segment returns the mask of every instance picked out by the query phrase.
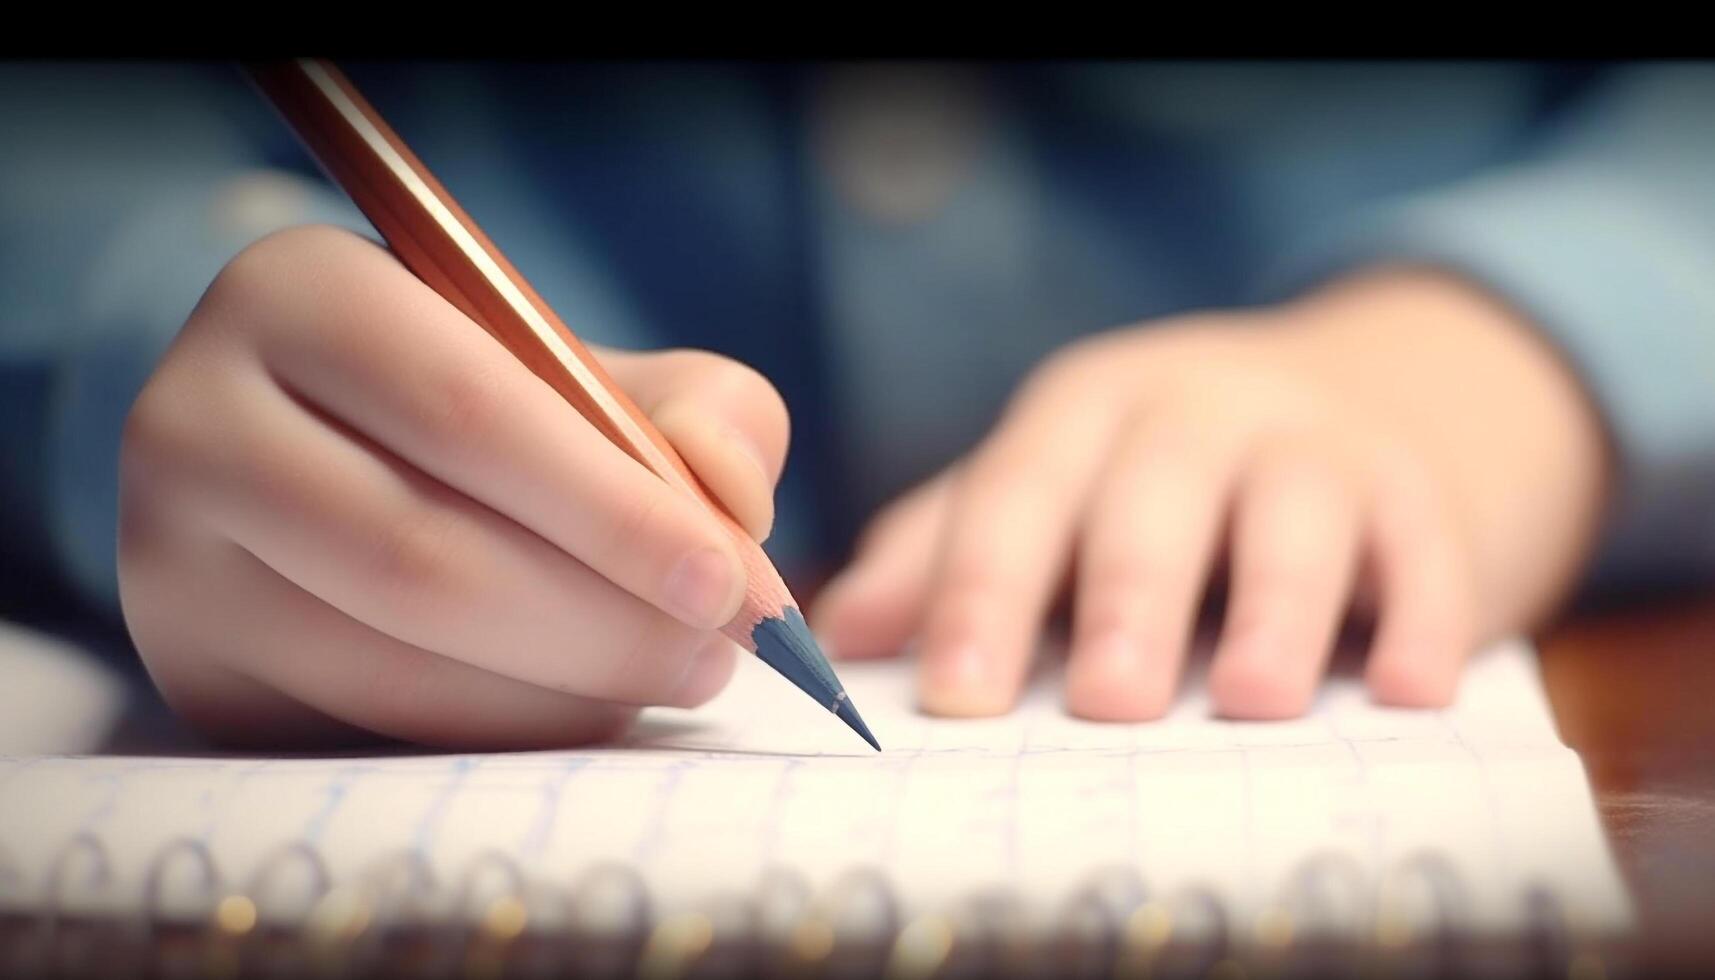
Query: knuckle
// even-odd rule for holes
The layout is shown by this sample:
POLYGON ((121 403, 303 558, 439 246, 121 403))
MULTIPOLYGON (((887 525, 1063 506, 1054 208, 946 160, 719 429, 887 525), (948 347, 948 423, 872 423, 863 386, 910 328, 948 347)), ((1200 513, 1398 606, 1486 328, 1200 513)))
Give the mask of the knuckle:
POLYGON ((778 398, 778 394, 767 378, 758 371, 745 363, 714 354, 705 354, 708 364, 704 369, 710 375, 712 386, 723 391, 731 392, 746 398, 778 398))
POLYGON ((610 522, 606 538, 598 548, 596 553, 603 559, 597 571, 606 574, 608 569, 626 560, 627 556, 638 554, 640 544, 650 536, 651 529, 658 523, 667 500, 666 493, 653 491, 620 497, 611 502, 610 522))
POLYGON ((770 381, 754 370, 745 368, 755 379, 751 396, 751 402, 761 414, 766 429, 783 447, 789 442, 791 429, 790 414, 784 398, 770 381))
POLYGON ((1336 448, 1315 440, 1287 436, 1267 439, 1252 453, 1249 469, 1253 493, 1266 498, 1282 495, 1297 505, 1309 500, 1321 514, 1331 508, 1355 509, 1361 494, 1357 474, 1336 448))
POLYGON ((356 237, 349 232, 327 225, 301 225, 269 233, 241 249, 219 272, 210 288, 210 295, 225 299, 251 297, 274 290, 283 274, 288 276, 301 271, 305 256, 324 255, 347 247, 356 237))
POLYGON ((325 225, 303 225, 280 230, 259 238, 238 252, 215 276, 186 324, 186 332, 194 334, 268 330, 271 320, 263 311, 284 302, 288 290, 298 295, 317 292, 326 283, 328 270, 344 265, 356 246, 368 243, 347 230, 325 225))
POLYGON ((1371 440, 1367 448, 1372 480, 1383 501, 1401 510, 1423 515, 1419 519, 1442 519, 1444 506, 1438 491, 1440 483, 1431 465, 1421 454, 1398 439, 1376 437, 1371 440))
POLYGON ((789 414, 785 401, 771 381, 755 368, 741 362, 708 352, 687 352, 687 356, 696 358, 696 370, 703 376, 705 385, 723 404, 742 405, 749 411, 757 413, 755 418, 770 433, 781 433, 783 439, 789 428, 789 414))
POLYGON ((379 590, 385 604, 395 613, 412 620, 457 606, 460 596, 467 595, 469 556, 461 554, 465 535, 459 519, 452 512, 425 506, 398 518, 376 535, 361 568, 379 590))
POLYGON ((1081 336, 1063 345, 1051 354, 1043 365, 1043 373, 1079 375, 1092 370, 1111 359, 1114 335, 1105 331, 1081 336))
POLYGON ((278 248, 268 237, 247 246, 223 266, 209 285, 193 318, 193 324, 225 321, 223 317, 208 315, 211 310, 225 311, 247 306, 271 287, 274 277, 278 274, 281 260, 278 248))
POLYGON ((451 448, 486 444, 505 417, 510 399, 506 377, 496 365, 460 364, 458 370, 442 371, 428 391, 423 411, 426 430, 441 445, 451 448))
POLYGON ((970 456, 958 475, 960 510, 966 513, 986 513, 999 509, 1016 508, 1019 513, 1037 513, 1056 510, 1065 506, 1086 472, 1076 452, 1068 448, 1074 440, 1068 439, 1053 445, 1045 445, 1029 434, 1020 434, 1016 431, 992 433, 970 456))
POLYGON ((1314 439, 1296 431, 1277 431, 1262 437, 1252 453, 1252 468, 1261 476, 1281 478, 1321 477, 1331 468, 1326 453, 1314 439))
POLYGON ((1050 353, 1028 377, 1020 390, 1020 400, 1033 399, 1068 390, 1075 391, 1085 388, 1089 383, 1090 379, 1110 358, 1106 336, 1098 334, 1077 339, 1050 353))
POLYGON ((1173 475, 1211 481, 1218 472, 1218 463, 1222 455, 1222 439, 1178 414, 1153 414, 1133 421, 1127 439, 1126 451, 1130 461, 1147 464, 1151 472, 1167 471, 1173 475))
POLYGON ((694 387, 724 393, 730 391, 745 393, 748 385, 758 382, 767 383, 759 374, 740 362, 715 352, 696 348, 682 347, 663 351, 647 356, 664 370, 686 379, 694 387))
POLYGON ((727 360, 721 356, 711 351, 690 347, 673 347, 650 354, 640 355, 656 359, 665 367, 676 371, 695 372, 706 370, 708 366, 727 360))
POLYGON ((122 472, 130 475, 143 476, 163 462, 182 455, 196 426, 197 415, 186 410, 185 401, 174 392, 169 375, 158 373, 142 390, 127 415, 122 434, 122 472))
POLYGON ((234 441, 224 429, 231 425, 230 390, 223 385, 208 385, 169 362, 161 367, 134 400, 123 423, 119 456, 119 485, 122 500, 140 497, 167 498, 220 482, 222 468, 243 465, 244 459, 233 460, 234 441))
POLYGON ((264 260, 264 268, 272 268, 276 261, 296 258, 308 255, 329 255, 344 251, 365 240, 351 231, 331 225, 313 223, 293 226, 269 233, 247 247, 241 254, 264 260))

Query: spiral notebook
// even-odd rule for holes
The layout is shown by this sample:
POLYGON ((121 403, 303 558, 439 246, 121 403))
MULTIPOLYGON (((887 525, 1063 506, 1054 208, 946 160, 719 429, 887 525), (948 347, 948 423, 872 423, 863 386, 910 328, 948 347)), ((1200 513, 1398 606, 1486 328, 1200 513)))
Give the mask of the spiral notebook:
POLYGON ((986 721, 934 720, 914 712, 909 663, 842 664, 842 675, 887 750, 878 756, 760 665, 744 663, 729 690, 701 711, 651 710, 624 744, 582 750, 515 754, 294 758, 17 757, 0 760, 0 909, 16 916, 179 922, 242 933, 267 928, 369 936, 393 927, 470 930, 489 936, 630 936, 641 956, 675 935, 698 952, 738 935, 814 957, 862 934, 897 954, 910 942, 943 953, 973 929, 1060 943, 1158 942, 1212 931, 1236 947, 1328 935, 1384 939, 1432 930, 1504 937, 1530 927, 1546 907, 1581 930, 1624 931, 1631 916, 1576 755, 1559 743, 1530 649, 1506 643, 1474 659, 1455 706, 1434 712, 1374 707, 1354 677, 1332 680, 1306 718, 1266 724, 1213 719, 1196 673, 1168 719, 1148 725, 1106 725, 1070 719, 1061 708, 1052 657, 1014 715, 986 721))

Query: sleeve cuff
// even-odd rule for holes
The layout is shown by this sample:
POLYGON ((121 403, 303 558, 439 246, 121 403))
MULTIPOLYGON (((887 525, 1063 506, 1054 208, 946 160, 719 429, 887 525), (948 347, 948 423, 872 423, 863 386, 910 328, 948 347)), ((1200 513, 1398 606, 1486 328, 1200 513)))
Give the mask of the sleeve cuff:
POLYGON ((1385 262, 1420 262, 1446 268, 1492 291, 1530 318, 1558 347, 1582 380, 1610 429, 1618 466, 1614 495, 1591 584, 1605 589, 1658 587, 1709 578, 1715 570, 1715 275, 1715 235, 1684 221, 1642 189, 1598 168, 1565 166, 1501 173, 1441 192, 1383 206, 1336 224, 1264 279, 1265 294, 1277 299, 1354 268, 1385 262))

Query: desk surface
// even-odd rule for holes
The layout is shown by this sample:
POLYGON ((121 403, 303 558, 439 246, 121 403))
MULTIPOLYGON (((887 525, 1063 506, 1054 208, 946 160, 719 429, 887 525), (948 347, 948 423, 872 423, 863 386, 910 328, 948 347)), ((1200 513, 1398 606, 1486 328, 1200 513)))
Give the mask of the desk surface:
POLYGON ((1607 834, 1638 906, 1643 966, 1715 969, 1715 729, 1715 601, 1704 599, 1578 616, 1547 632, 1540 642, 1544 676, 1562 738, 1580 754, 1589 775, 1607 834))

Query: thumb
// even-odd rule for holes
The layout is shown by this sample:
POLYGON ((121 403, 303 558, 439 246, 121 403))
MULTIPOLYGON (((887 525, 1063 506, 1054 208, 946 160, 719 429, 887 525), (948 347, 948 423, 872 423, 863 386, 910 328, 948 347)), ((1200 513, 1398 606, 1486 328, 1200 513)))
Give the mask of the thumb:
POLYGON ((772 527, 774 512, 773 494, 784 465, 789 438, 789 420, 785 404, 773 386, 758 372, 736 361, 710 352, 687 350, 640 353, 595 348, 596 356, 686 461, 715 498, 756 541, 764 541, 772 527))

